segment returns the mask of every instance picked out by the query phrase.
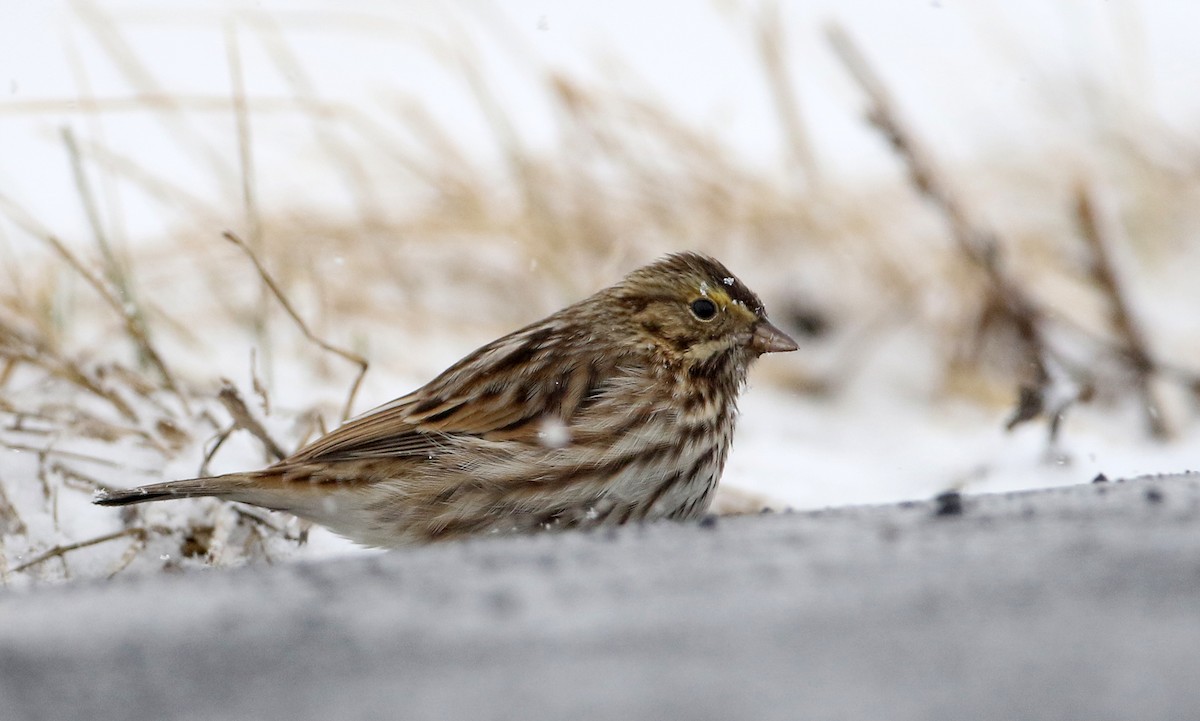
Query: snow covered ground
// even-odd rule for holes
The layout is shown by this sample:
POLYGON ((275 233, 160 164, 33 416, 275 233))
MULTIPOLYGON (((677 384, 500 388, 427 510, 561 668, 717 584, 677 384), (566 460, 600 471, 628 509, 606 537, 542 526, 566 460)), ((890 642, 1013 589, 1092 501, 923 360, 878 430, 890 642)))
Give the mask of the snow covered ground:
MULTIPOLYGON (((199 282, 180 273, 193 259, 177 249, 196 246, 196 265, 227 251, 218 236, 227 227, 247 235, 254 219, 303 211, 315 230, 294 240, 310 252, 328 245, 328 283, 351 288, 362 279, 339 274, 344 246, 322 223, 333 217, 347 227, 370 215, 394 223, 428 199, 368 134, 318 128, 298 106, 352 116, 358 125, 390 127, 419 110, 478 167, 503 168, 514 146, 534 157, 571 149, 543 87, 550 70, 658 100, 741 162, 787 186, 796 176, 754 40, 761 26, 782 28, 791 79, 822 183, 839 191, 896 182, 898 162, 862 117, 863 99, 828 50, 822 28, 836 20, 861 42, 913 123, 949 168, 985 167, 963 181, 977 195, 1002 182, 995 157, 1093 167, 1097 135, 1132 136, 1193 187, 1196 159, 1192 129, 1200 112, 1200 47, 1192 41, 1200 6, 1170 1, 1052 4, 1036 2, 781 3, 775 19, 768 5, 725 3, 355 3, 350 7, 314 1, 302 3, 20 3, 0 10, 0 196, 89 259, 96 244, 60 128, 70 127, 84 149, 104 227, 141 262, 159 299, 202 339, 168 346, 198 395, 211 398, 215 378, 231 377, 277 437, 297 443, 314 406, 331 416, 353 373, 301 339, 274 340, 274 350, 230 318, 257 293, 253 277, 232 272, 219 294, 235 309, 220 320, 187 305, 199 282), (254 184, 247 192, 235 99, 248 98, 254 184), (273 411, 254 398, 247 366, 256 349, 273 411), (498 122, 469 80, 473 71, 509 120, 498 122), (212 246, 175 244, 187 232, 212 237, 212 246), (129 181, 138 168, 159 178, 158 185, 129 181)), ((809 508, 927 498, 953 487, 971 493, 1090 482, 1099 472, 1112 477, 1193 469, 1200 463, 1200 424, 1186 398, 1171 404, 1178 431, 1172 441, 1150 441, 1135 403, 1113 398, 1072 409, 1053 449, 1040 422, 1004 431, 1015 397, 987 402, 946 392, 943 350, 930 341, 929 322, 885 330, 861 353, 842 336, 804 340, 800 353, 764 359, 753 374, 725 483, 777 507, 809 508), (804 373, 838 381, 834 393, 807 393, 788 380, 804 373)), ((616 278, 639 261, 679 246, 627 237, 604 265, 550 263, 555 251, 498 232, 468 237, 457 275, 433 273, 412 313, 401 290, 363 288, 363 306, 340 317, 321 304, 318 284, 296 281, 304 315, 339 342, 367 351, 373 364, 355 408, 361 411, 406 392, 482 343, 616 278)), ((189 442, 172 453, 149 451, 132 442, 63 437, 9 414, 0 451, 0 482, 24 529, 6 526, 3 561, 10 571, 51 548, 127 530, 117 513, 90 506, 88 482, 72 482, 72 470, 117 487, 193 475, 222 422, 194 421, 189 442)), ((1180 224, 1171 241, 1137 241, 1129 288, 1155 347, 1172 363, 1187 368, 1200 354, 1197 217, 1172 208, 1136 206, 1140 184, 1122 185, 1130 216, 1180 224)), ((180 556, 188 525, 209 529, 201 544, 216 563, 244 562, 249 522, 215 503, 186 502, 147 508, 138 523, 178 530, 146 539, 128 535, 31 568, 48 578, 106 575, 115 568, 149 569, 201 561, 180 556)), ((799 267, 790 247, 775 245, 769 254, 706 228, 677 242, 726 249, 738 274, 785 310, 797 279, 831 295, 857 333, 872 325, 851 311, 892 302, 855 275, 854 247, 829 253, 834 274, 799 267)), ((45 293, 47 307, 74 307, 87 290, 7 213, 0 215, 0 232, 14 286, 45 293)), ((305 547, 274 537, 259 540, 267 557, 309 558, 362 552, 316 528, 305 547)), ((69 346, 92 362, 107 357, 102 327, 83 311, 61 320, 69 346)), ((237 433, 212 461, 216 472, 260 466, 265 460, 255 441, 237 433)), ((48 385, 23 369, 6 379, 7 398, 29 408, 48 385)), ((898 215, 896 234, 943 233, 944 226, 898 215)), ((994 224, 1026 231, 1046 209, 1030 207, 994 224)), ((418 159, 436 156, 429 134, 398 143, 418 159)), ((497 171, 495 205, 515 196, 511 177, 497 171)), ((391 247, 419 259, 421 238, 398 236, 391 247)), ((914 277, 932 276, 941 262, 919 256, 914 277)), ((819 242, 797 237, 797 258, 819 242)), ((196 400, 222 420, 219 404, 196 400)))
POLYGON ((472 541, 366 558, 214 572, 117 578, 110 583, 77 583, 0 597, 0 693, 11 717, 68 719, 263 718, 562 719, 692 718, 949 720, 1190 718, 1200 701, 1196 670, 1200 484, 1193 475, 968 499, 962 516, 934 516, 932 503, 720 520, 707 526, 666 524, 598 533, 472 541))

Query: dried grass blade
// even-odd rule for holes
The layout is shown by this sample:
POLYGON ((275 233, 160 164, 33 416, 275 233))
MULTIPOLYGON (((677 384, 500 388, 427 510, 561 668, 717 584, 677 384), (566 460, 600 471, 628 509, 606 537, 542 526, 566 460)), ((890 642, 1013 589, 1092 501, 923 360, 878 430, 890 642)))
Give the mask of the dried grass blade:
POLYGON ((360 370, 349 391, 341 416, 342 420, 349 418, 353 402, 369 366, 368 361, 360 355, 334 345, 315 335, 301 317, 253 250, 239 237, 231 231, 224 231, 223 236, 243 251, 254 266, 262 281, 275 297, 301 332, 308 340, 324 350, 339 356, 359 366, 360 370))

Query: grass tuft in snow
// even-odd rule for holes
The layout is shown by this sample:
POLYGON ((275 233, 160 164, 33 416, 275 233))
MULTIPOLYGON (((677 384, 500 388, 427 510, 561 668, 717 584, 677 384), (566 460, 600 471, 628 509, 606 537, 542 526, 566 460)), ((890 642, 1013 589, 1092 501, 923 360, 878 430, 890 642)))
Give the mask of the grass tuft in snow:
POLYGON ((608 284, 639 263, 684 247, 713 252, 762 292, 776 322, 803 340, 801 353, 760 363, 728 474, 718 508, 730 512, 935 495, 943 491, 1012 488, 1011 478, 1058 483, 1072 448, 1100 447, 1107 436, 1143 441, 1126 455, 1195 438, 1200 376, 1185 360, 1197 357, 1195 274, 1200 262, 1190 231, 1200 225, 1197 175, 1163 159, 1191 151, 1173 135, 1123 127, 1085 139, 1086 164, 1048 148, 945 165, 845 31, 831 30, 832 49, 864 94, 869 119, 900 163, 893 176, 851 183, 818 164, 820 142, 805 124, 781 24, 768 8, 752 24, 752 43, 779 120, 780 167, 760 168, 712 132, 689 125, 667 100, 629 90, 628 74, 591 82, 558 67, 528 66, 558 130, 548 148, 524 140, 522 110, 491 83, 475 48, 422 40, 432 59, 462 79, 495 143, 494 161, 441 128, 427 100, 392 97, 387 122, 365 109, 323 100, 306 76, 307 59, 292 50, 286 18, 233 16, 216 23, 233 89, 227 97, 175 93, 155 76, 155 64, 99 5, 79 4, 79 22, 134 95, 105 98, 81 88, 80 97, 28 106, 24 113, 78 113, 59 134, 72 177, 90 237, 66 237, 0 192, 5 282, 0 287, 0 573, 6 584, 263 562, 347 551, 347 546, 286 516, 204 499, 104 510, 89 505, 95 490, 264 466, 352 414, 411 389, 478 345, 608 284), (132 115, 149 125, 219 192, 207 198, 150 155, 109 141, 104 127, 132 115), (283 146, 297 167, 314 162, 348 191, 342 208, 315 192, 267 193, 294 184, 265 172, 261 159, 283 146), (256 47, 290 87, 289 97, 259 97, 247 90, 248 59, 256 47), (150 203, 168 232, 131 239, 122 230, 122 197, 150 203), (1045 421, 1040 440, 1021 424, 1045 421), (298 128, 313 140, 292 147, 298 128))

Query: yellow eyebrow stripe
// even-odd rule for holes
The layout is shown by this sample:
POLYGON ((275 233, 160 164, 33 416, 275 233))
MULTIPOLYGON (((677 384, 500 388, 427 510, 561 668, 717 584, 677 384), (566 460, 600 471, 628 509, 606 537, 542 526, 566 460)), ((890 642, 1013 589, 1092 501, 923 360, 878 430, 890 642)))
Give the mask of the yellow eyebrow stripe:
POLYGON ((734 312, 740 312, 746 319, 754 319, 756 316, 754 311, 739 301, 734 300, 724 287, 715 287, 707 286, 701 288, 702 295, 716 302, 722 309, 734 312))

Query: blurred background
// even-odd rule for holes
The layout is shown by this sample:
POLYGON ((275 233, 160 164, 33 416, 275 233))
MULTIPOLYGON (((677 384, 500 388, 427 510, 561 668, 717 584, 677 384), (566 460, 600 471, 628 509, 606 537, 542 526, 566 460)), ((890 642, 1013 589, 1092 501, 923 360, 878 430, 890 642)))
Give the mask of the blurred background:
POLYGON ((801 352, 763 359, 754 370, 718 507, 722 513, 811 508, 1064 484, 1194 468, 1200 455, 1199 203, 1200 8, 1180 1, 776 2, 171 2, 8 2, 0 12, 0 575, 6 583, 362 552, 287 517, 201 500, 116 511, 89 506, 92 490, 262 466, 342 420, 413 389, 480 344, 577 300, 664 253, 693 248, 717 255, 764 298, 773 320, 800 339, 801 352))

